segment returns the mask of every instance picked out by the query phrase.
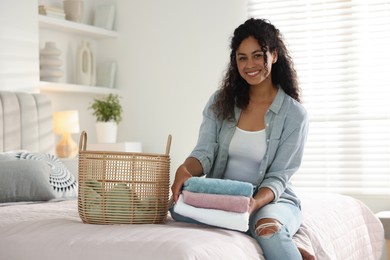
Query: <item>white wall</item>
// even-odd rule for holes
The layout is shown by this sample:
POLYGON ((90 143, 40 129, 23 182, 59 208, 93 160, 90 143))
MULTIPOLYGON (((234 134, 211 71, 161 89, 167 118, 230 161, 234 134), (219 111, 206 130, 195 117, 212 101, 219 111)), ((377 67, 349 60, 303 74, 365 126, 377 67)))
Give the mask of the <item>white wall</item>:
POLYGON ((201 119, 201 112, 210 94, 216 90, 218 86, 228 62, 230 37, 234 30, 246 17, 246 1, 237 0, 231 1, 219 0, 209 1, 205 0, 137 1, 118 1, 117 2, 118 11, 116 25, 120 35, 113 48, 107 49, 106 55, 117 57, 119 68, 117 86, 122 89, 125 112, 124 120, 119 129, 119 139, 142 141, 145 152, 165 152, 165 145, 168 134, 172 134, 173 138, 171 150, 171 173, 174 174, 176 168, 189 154, 196 142, 201 119))
MULTIPOLYGON (((84 23, 92 23, 91 6, 96 3, 117 2, 116 30, 121 34, 117 39, 100 41, 96 55, 98 61, 111 59, 118 61, 117 86, 120 90, 124 111, 124 121, 119 125, 118 141, 141 141, 145 152, 164 153, 167 135, 172 133, 173 139, 171 150, 171 169, 172 175, 177 167, 187 156, 195 144, 201 119, 202 109, 211 93, 217 89, 228 61, 230 37, 233 31, 246 17, 246 1, 238 0, 229 1, 221 0, 178 0, 162 1, 158 0, 140 1, 116 0, 84 0, 86 7, 84 23)), ((1 2, 0 19, 1 40, 0 45, 0 90, 6 85, 12 88, 36 86, 39 82, 39 48, 43 47, 45 41, 54 40, 61 49, 65 49, 63 60, 71 59, 67 56, 77 48, 77 43, 68 44, 73 36, 42 30, 38 33, 37 4, 50 4, 58 7, 62 7, 62 0, 7 0, 1 2)), ((80 127, 88 132, 90 142, 96 142, 94 120, 88 107, 96 95, 53 92, 47 92, 53 103, 54 111, 66 109, 78 109, 80 113, 80 127)), ((69 82, 72 77, 71 66, 64 63, 65 77, 60 81, 69 82)))
POLYGON ((0 90, 25 91, 23 90, 31 91, 32 83, 38 83, 39 79, 39 59, 37 50, 39 41, 38 36, 38 23, 36 14, 30 10, 37 10, 37 0, 19 0, 15 1, 7 0, 2 0, 0 4, 0 90), (19 7, 23 4, 23 8, 19 7))

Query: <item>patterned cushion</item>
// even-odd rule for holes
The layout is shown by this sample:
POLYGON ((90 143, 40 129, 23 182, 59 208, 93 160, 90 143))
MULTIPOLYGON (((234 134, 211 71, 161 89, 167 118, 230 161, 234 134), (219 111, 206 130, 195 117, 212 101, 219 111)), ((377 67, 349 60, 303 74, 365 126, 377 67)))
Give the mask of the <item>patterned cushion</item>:
POLYGON ((55 155, 47 153, 36 153, 24 152, 16 153, 16 158, 23 160, 33 160, 44 161, 49 165, 50 169, 49 182, 52 187, 56 193, 56 198, 60 198, 77 197, 77 193, 78 185, 76 178, 74 176, 66 167, 55 155))
POLYGON ((55 155, 47 153, 34 153, 26 151, 16 151, 14 152, 0 153, 0 203, 8 202, 29 201, 45 201, 53 199, 72 198, 77 198, 78 184, 75 177, 55 155))

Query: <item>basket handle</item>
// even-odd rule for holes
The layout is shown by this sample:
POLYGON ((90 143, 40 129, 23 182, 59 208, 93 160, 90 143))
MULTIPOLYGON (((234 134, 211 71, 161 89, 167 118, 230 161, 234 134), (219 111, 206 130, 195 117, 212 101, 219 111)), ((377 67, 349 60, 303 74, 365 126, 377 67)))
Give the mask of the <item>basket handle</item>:
POLYGON ((172 138, 171 134, 170 136, 169 134, 168 137, 166 149, 166 153, 164 154, 169 155, 170 151, 171 144, 172 138))
POLYGON ((82 151, 86 151, 87 147, 87 133, 84 131, 83 130, 80 136, 79 147, 79 152, 82 151))
MULTIPOLYGON (((80 136, 79 147, 79 151, 85 151, 87 148, 87 133, 84 131, 83 130, 80 136)), ((168 137, 166 149, 166 155, 169 155, 170 151, 171 144, 172 138, 171 134, 170 136, 169 134, 168 137)))

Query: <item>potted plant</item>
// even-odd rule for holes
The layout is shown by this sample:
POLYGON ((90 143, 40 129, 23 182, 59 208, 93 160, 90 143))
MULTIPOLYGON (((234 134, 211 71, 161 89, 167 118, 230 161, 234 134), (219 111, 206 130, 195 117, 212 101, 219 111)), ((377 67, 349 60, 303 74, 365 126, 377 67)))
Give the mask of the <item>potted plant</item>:
POLYGON ((122 107, 120 103, 120 97, 111 93, 103 99, 95 99, 89 108, 93 110, 93 114, 96 118, 96 123, 97 139, 99 143, 115 143, 117 134, 117 125, 121 122, 122 118, 122 107))

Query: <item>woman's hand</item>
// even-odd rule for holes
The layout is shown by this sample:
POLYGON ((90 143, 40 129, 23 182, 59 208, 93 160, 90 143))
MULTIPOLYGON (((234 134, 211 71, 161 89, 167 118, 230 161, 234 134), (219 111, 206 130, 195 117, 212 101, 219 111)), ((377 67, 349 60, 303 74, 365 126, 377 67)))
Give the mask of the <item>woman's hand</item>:
POLYGON ((174 181, 171 187, 172 193, 172 198, 174 203, 177 203, 179 195, 181 191, 182 187, 186 180, 193 176, 201 176, 203 171, 202 167, 199 161, 196 159, 192 157, 188 157, 183 164, 179 166, 176 172, 174 181))
POLYGON ((250 202, 250 208, 249 213, 251 214, 269 203, 274 199, 274 194, 272 190, 268 188, 264 187, 262 188, 260 188, 258 192, 253 196, 255 197, 251 197, 250 202))
POLYGON ((188 170, 184 165, 180 165, 176 172, 174 181, 171 187, 172 192, 172 196, 174 203, 177 203, 179 195, 181 191, 182 187, 186 180, 193 176, 191 174, 188 170))
POLYGON ((250 215, 254 212, 258 210, 259 206, 258 208, 258 204, 256 200, 252 197, 250 199, 249 211, 250 215))

